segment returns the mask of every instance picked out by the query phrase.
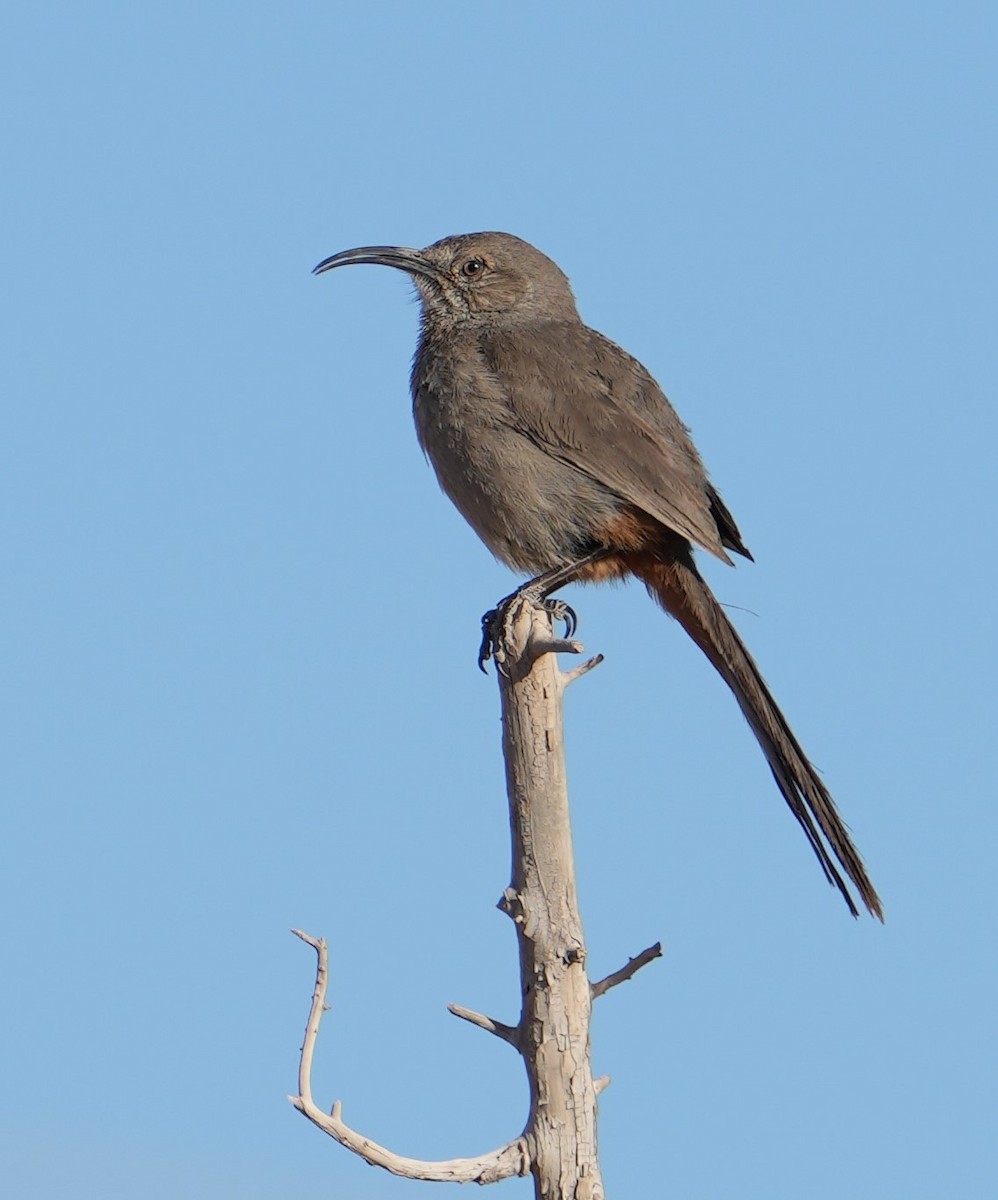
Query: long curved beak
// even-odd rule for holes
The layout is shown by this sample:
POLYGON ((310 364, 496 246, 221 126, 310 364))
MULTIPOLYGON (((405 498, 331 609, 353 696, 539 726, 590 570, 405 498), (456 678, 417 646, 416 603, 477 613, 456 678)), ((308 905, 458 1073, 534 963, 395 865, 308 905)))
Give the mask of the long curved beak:
POLYGON ((425 259, 421 251, 412 248, 385 246, 368 246, 343 251, 323 260, 314 268, 312 273, 317 275, 340 266, 359 264, 369 264, 390 266, 405 271, 410 274, 420 274, 436 280, 440 275, 439 269, 425 259))

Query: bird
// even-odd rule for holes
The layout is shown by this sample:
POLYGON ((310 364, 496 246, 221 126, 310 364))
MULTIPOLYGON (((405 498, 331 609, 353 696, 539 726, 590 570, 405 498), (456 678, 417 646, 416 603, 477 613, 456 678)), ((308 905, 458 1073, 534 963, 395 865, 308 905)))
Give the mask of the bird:
MULTIPOLYGON (((869 913, 883 921, 883 906, 830 793, 804 752, 751 655, 695 564, 695 548, 732 565, 731 554, 753 559, 732 515, 710 478, 688 430, 649 371, 623 348, 582 322, 569 280, 554 261, 528 242, 508 233, 484 232, 448 236, 426 247, 363 246, 321 260, 314 274, 353 264, 382 264, 407 273, 420 299, 420 334, 409 377, 417 436, 443 490, 492 553, 511 568, 533 576, 515 593, 539 602, 567 582, 597 582, 637 577, 666 612, 676 619, 732 691, 767 761, 780 792, 801 826, 827 878, 856 917, 860 913, 846 877, 869 913)), ((559 612, 574 626, 572 610, 559 606, 559 612)))

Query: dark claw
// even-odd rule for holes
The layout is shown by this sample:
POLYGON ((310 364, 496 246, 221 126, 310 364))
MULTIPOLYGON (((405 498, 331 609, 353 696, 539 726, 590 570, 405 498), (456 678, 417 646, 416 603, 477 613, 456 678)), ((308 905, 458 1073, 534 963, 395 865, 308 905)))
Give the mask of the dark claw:
POLYGON ((540 606, 555 620, 565 623, 565 637, 570 640, 574 635, 578 626, 577 614, 568 604, 560 600, 546 598, 540 602, 540 606))
POLYGON ((487 674, 487 663, 493 656, 498 644, 497 624, 501 621, 501 607, 490 610, 483 615, 481 619, 482 638, 478 655, 478 664, 481 672, 487 674))

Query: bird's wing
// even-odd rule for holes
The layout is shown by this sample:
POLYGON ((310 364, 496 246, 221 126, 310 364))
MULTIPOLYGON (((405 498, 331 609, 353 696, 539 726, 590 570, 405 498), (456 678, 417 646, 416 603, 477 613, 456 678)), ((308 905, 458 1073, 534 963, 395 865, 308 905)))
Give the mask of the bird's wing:
POLYGON ((579 323, 561 323, 491 335, 481 345, 495 377, 502 382, 518 429, 552 456, 584 473, 686 538, 730 563, 725 546, 747 555, 732 517, 714 490, 688 432, 654 379, 638 361, 605 337, 579 323))

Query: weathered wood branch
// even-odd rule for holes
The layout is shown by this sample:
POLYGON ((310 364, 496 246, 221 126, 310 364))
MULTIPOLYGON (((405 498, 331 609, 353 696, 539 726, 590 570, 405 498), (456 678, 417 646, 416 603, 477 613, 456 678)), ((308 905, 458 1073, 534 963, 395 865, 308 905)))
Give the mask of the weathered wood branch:
POLYGON ((452 1014, 491 1033, 514 1046, 518 1046, 519 1032, 517 1027, 508 1026, 485 1015, 457 1004, 451 1003, 446 1006, 452 1014))
POLYGON ((496 654, 503 716, 503 741, 512 843, 512 879, 498 905, 515 923, 519 949, 522 1002, 519 1022, 513 1027, 457 1004, 448 1005, 452 1013, 513 1045, 523 1057, 530 1089, 530 1109, 523 1135, 480 1157, 432 1162, 401 1157, 347 1127, 338 1101, 329 1116, 314 1104, 311 1092, 311 1065, 325 1002, 328 969, 326 941, 294 931, 317 951, 316 981, 299 1065, 299 1095, 288 1099, 315 1125, 368 1162, 409 1178, 438 1181, 489 1183, 515 1175, 533 1174, 536 1200, 604 1200, 597 1150, 597 1096, 610 1082, 608 1075, 593 1079, 590 1048, 591 1001, 628 978, 661 953, 660 944, 648 948, 617 971, 592 985, 586 972, 586 949, 577 898, 562 731, 562 710, 565 687, 603 661, 600 655, 565 673, 559 669, 555 653, 581 653, 580 643, 554 637, 549 615, 523 601, 509 612, 496 654))
MULTIPOLYGON (((516 923, 520 954, 522 1001, 519 1042, 530 1085, 531 1107, 525 1134, 537 1200, 602 1200, 604 1193, 597 1153, 597 1095, 610 1081, 592 1076, 590 1038, 592 990, 586 971, 586 948, 577 895, 563 741, 563 696, 568 685, 602 661, 601 655, 564 674, 552 653, 549 617, 537 609, 523 604, 511 613, 504 632, 502 669, 500 676, 506 769, 512 840, 512 882, 499 904, 516 923)), ((582 652, 579 643, 555 644, 558 651, 582 652)))
POLYGON ((311 1121, 331 1137, 372 1165, 382 1167, 396 1175, 426 1181, 487 1184, 516 1175, 525 1175, 529 1169, 524 1141, 520 1138, 479 1157, 432 1161, 413 1159, 395 1153, 351 1129, 342 1119, 342 1103, 337 1101, 328 1115, 313 1102, 311 1087, 311 1068, 317 1037, 323 1014, 328 1009, 325 1003, 328 981, 328 952, 325 938, 316 939, 300 930, 292 930, 296 935, 315 949, 317 956, 316 980, 299 1064, 299 1095, 289 1097, 290 1102, 311 1121))
POLYGON ((586 948, 577 897, 563 744, 562 711, 566 680, 553 654, 544 653, 551 638, 549 617, 536 609, 522 604, 512 613, 505 632, 503 670, 499 675, 512 843, 512 883, 499 904, 515 922, 519 945, 522 1000, 520 1043, 530 1087, 530 1112, 525 1133, 536 1197, 548 1200, 601 1200, 604 1194, 597 1155, 597 1094, 592 1074, 590 1039, 591 990, 586 971, 586 948))
POLYGON ((630 958, 625 966, 592 984, 591 992, 593 1000, 604 994, 613 987, 630 979, 641 968, 662 955, 661 943, 659 942, 644 950, 634 958, 630 958))

